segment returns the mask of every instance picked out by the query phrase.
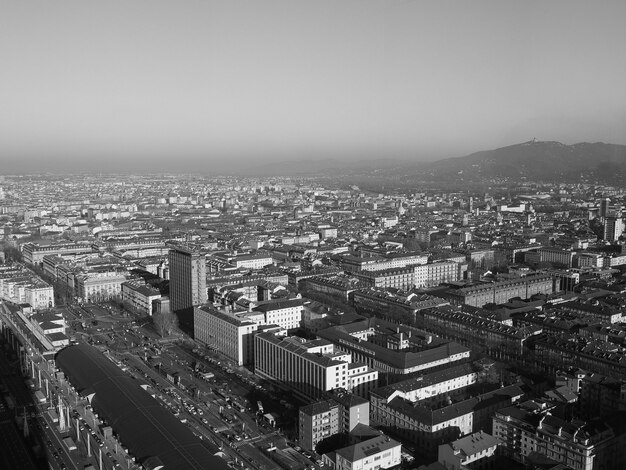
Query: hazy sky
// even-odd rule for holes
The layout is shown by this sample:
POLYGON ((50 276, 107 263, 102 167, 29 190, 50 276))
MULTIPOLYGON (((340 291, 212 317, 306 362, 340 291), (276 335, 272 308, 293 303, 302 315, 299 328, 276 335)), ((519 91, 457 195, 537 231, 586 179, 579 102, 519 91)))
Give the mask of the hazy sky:
POLYGON ((547 0, 221 0, 58 0, 3 0, 0 13, 0 169, 53 169, 73 166, 101 168, 123 165, 171 169, 175 164, 220 167, 247 158, 277 161, 304 158, 398 158, 431 159, 454 156, 530 140, 597 141, 626 144, 626 0, 547 0))

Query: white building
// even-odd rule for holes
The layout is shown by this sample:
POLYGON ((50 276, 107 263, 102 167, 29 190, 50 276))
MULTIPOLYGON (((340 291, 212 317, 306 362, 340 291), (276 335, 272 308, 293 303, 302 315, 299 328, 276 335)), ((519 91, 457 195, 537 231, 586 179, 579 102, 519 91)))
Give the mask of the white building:
POLYGON ((88 273, 76 276, 76 292, 78 297, 84 302, 98 302, 121 298, 121 284, 127 280, 124 275, 114 271, 104 271, 106 272, 88 273))
POLYGON ((303 308, 303 303, 302 299, 294 299, 292 300, 270 301, 257 306, 252 309, 252 313, 248 315, 249 319, 263 325, 277 325, 287 330, 299 328, 301 324, 303 308))
POLYGON ((465 363, 413 378, 382 387, 372 392, 371 401, 381 401, 388 403, 397 397, 413 402, 431 398, 442 394, 465 388, 478 382, 481 371, 479 367, 469 363, 465 363))
POLYGON ((439 446, 438 453, 438 460, 447 470, 464 470, 469 465, 481 460, 485 463, 489 459, 494 457, 499 444, 499 440, 488 434, 481 431, 463 437, 454 441, 439 446))
POLYGON ((333 453, 323 455, 323 461, 336 470, 374 470, 390 468, 401 464, 401 444, 385 435, 381 435, 365 441, 340 449, 333 453))
POLYGON ((233 256, 230 260, 231 264, 238 268, 253 269, 261 269, 266 266, 273 264, 273 260, 271 255, 267 253, 260 253, 256 254, 249 254, 239 255, 233 256))
POLYGON ((121 292, 122 302, 133 311, 152 316, 153 311, 152 306, 153 301, 161 298, 161 294, 158 290, 138 281, 128 281, 121 284, 121 292))
POLYGON ((444 261, 446 260, 422 265, 414 266, 414 282, 416 287, 425 287, 436 286, 444 282, 450 282, 457 281, 461 278, 462 264, 452 261, 444 261))
POLYGON ((25 290, 25 301, 36 309, 42 309, 54 307, 54 292, 53 287, 42 281, 36 281, 38 282, 33 282, 26 286, 25 290))
POLYGON ((216 349, 240 366, 253 363, 254 353, 254 334, 259 326, 254 322, 237 316, 233 314, 219 311, 209 304, 194 308, 194 338, 212 348, 216 349))
POLYGON ((336 351, 334 345, 328 341, 322 339, 307 341, 298 337, 279 337, 270 333, 260 333, 255 336, 254 361, 256 374, 261 377, 273 381, 278 385, 288 389, 305 399, 320 397, 325 392, 340 388, 350 391, 353 386, 358 385, 358 389, 353 390, 359 394, 366 394, 377 385, 378 377, 378 372, 366 367, 351 367, 351 355, 347 353, 336 351), (353 376, 363 379, 353 381, 353 376))

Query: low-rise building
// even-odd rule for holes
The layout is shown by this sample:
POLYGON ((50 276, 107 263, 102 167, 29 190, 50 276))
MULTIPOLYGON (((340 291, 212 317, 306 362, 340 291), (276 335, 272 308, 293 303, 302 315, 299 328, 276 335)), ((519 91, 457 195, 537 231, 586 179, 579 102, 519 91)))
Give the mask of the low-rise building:
POLYGON ((547 294, 553 292, 554 283, 551 275, 543 274, 532 274, 519 278, 489 283, 484 283, 447 290, 437 294, 447 299, 452 303, 458 305, 467 304, 472 306, 481 307, 488 303, 494 303, 496 304, 505 303, 512 298, 519 297, 523 299, 527 299, 536 294, 547 294))
POLYGON ((373 470, 391 468, 401 464, 401 444, 387 436, 382 435, 340 449, 323 456, 323 461, 336 470, 352 470, 356 469, 365 470, 373 470))
POLYGON ((473 470, 479 470, 489 468, 489 464, 493 462, 499 444, 499 440, 493 436, 481 431, 439 446, 438 451, 438 461, 448 470, 464 470, 470 468, 473 470))

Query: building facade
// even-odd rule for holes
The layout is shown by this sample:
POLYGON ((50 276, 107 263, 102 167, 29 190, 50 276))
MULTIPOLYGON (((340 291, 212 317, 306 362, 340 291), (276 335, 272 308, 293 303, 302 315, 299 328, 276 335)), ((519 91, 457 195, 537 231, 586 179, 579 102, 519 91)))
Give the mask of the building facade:
POLYGON ((256 375, 269 380, 305 399, 319 398, 326 392, 337 389, 344 389, 350 391, 352 375, 359 374, 363 379, 360 385, 359 392, 366 394, 378 385, 378 371, 371 369, 362 370, 350 368, 351 355, 343 352, 336 351, 334 345, 330 342, 322 339, 307 341, 298 337, 280 337, 270 333, 257 333, 255 337, 254 360, 256 375))
POLYGON ((230 313, 220 312, 209 304, 194 308, 194 338, 204 344, 219 351, 240 366, 254 363, 254 334, 259 327, 255 322, 240 318, 230 313))
POLYGON ((204 304, 207 300, 206 275, 206 259, 205 255, 183 248, 178 247, 170 250, 169 255, 170 285, 170 297, 171 309, 175 312, 191 308, 195 306, 204 304))

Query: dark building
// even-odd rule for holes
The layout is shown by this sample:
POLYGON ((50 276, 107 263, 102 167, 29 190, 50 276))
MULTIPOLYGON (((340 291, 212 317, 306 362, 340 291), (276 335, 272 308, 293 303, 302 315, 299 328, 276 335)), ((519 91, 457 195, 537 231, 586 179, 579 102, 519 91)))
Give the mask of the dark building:
POLYGON ((169 259, 170 281, 169 285, 170 291, 170 307, 172 311, 178 314, 181 327, 189 331, 193 331, 193 307, 207 303, 206 272, 206 259, 205 255, 184 248, 178 247, 170 250, 169 255, 169 259))

